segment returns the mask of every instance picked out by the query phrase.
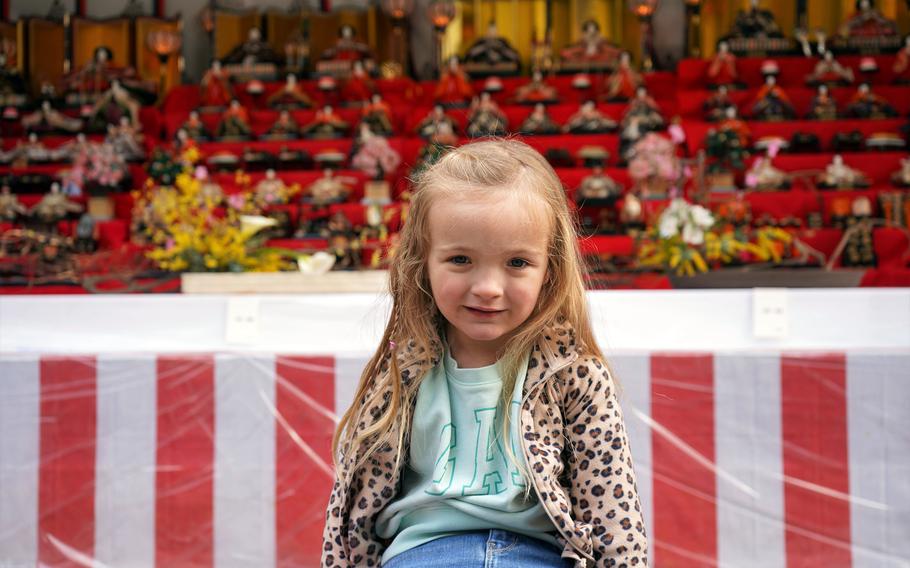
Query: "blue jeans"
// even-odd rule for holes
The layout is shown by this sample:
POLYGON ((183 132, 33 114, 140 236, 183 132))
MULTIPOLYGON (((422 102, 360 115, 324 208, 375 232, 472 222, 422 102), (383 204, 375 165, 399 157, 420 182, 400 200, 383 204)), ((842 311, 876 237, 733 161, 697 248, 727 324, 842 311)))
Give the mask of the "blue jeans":
POLYGON ((571 568, 575 563, 571 560, 561 558, 560 551, 555 546, 538 539, 503 530, 489 530, 464 532, 458 535, 440 538, 408 550, 390 559, 382 568, 571 568))

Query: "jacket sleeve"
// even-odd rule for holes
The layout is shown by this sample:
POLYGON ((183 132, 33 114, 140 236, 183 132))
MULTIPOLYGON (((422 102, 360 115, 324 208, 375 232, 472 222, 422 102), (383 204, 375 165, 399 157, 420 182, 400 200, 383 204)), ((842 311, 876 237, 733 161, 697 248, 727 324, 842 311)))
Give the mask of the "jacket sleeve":
MULTIPOLYGON (((360 487, 353 486, 363 475, 363 466, 356 472, 351 472, 355 460, 348 441, 342 441, 335 471, 335 477, 326 512, 320 567, 329 568, 352 568, 357 565, 353 560, 352 547, 360 543, 355 536, 352 543, 351 526, 352 504, 360 487)), ((376 389, 375 383, 369 387, 364 395, 363 401, 368 401, 375 395, 376 389)), ((358 424, 356 418, 351 427, 358 429, 362 428, 364 424, 358 424)))
POLYGON ((346 568, 350 566, 348 550, 347 527, 348 517, 344 487, 340 473, 336 467, 335 479, 327 507, 323 538, 320 566, 328 568, 346 568))
MULTIPOLYGON (((378 566, 382 548, 373 533, 372 520, 375 512, 367 505, 377 497, 373 490, 375 471, 381 471, 391 449, 387 447, 380 448, 369 459, 354 470, 357 453, 351 450, 350 442, 344 441, 340 453, 339 465, 335 471, 335 479, 327 507, 323 539, 321 567, 330 568, 354 568, 378 566)), ((374 419, 387 408, 387 397, 382 397, 374 383, 365 393, 364 399, 369 405, 375 396, 380 398, 379 405, 369 411, 374 419)), ((365 426, 364 421, 358 421, 352 426, 361 432, 365 426)), ((366 446, 361 446, 360 453, 364 450, 366 446)))
POLYGON ((600 359, 588 357, 580 360, 568 373, 563 388, 565 431, 568 442, 565 449, 570 498, 575 520, 590 525, 596 566, 617 566, 642 567, 648 565, 648 545, 622 412, 617 400, 614 381, 608 368, 600 359))

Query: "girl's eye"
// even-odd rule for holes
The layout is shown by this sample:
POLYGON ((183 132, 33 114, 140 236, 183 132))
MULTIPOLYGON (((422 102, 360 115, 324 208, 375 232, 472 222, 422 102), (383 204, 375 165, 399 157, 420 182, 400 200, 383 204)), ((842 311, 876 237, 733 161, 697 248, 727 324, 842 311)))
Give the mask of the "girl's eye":
POLYGON ((529 265, 529 262, 523 259, 519 258, 514 258, 509 261, 509 266, 515 268, 522 268, 529 265))
POLYGON ((448 262, 459 265, 463 264, 467 264, 468 260, 467 256, 461 255, 457 255, 450 258, 448 262))

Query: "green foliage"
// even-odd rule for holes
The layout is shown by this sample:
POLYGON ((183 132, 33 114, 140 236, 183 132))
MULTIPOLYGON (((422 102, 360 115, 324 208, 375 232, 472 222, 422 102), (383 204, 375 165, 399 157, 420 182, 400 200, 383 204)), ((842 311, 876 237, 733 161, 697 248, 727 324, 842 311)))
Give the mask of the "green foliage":
POLYGON ((748 156, 748 152, 742 145, 736 132, 728 129, 718 131, 712 130, 707 134, 704 144, 709 161, 708 172, 715 173, 729 171, 742 171, 745 167, 745 160, 748 156))
POLYGON ((419 176, 425 170, 442 158, 443 155, 453 148, 448 145, 430 141, 421 150, 416 163, 411 172, 411 176, 415 178, 419 176))
POLYGON ((159 185, 170 186, 174 185, 177 177, 183 170, 183 165, 168 153, 159 148, 156 149, 149 162, 146 169, 149 176, 159 185))

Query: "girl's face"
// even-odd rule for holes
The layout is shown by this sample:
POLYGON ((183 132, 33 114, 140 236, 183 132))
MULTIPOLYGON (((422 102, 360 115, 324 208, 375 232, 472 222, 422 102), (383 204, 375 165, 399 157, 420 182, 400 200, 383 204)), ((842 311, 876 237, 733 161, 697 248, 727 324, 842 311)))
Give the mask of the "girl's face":
POLYGON ((494 363, 500 350, 513 333, 533 312, 547 272, 549 229, 550 223, 543 202, 537 199, 524 199, 512 192, 502 192, 498 197, 483 199, 454 197, 436 202, 429 211, 430 247, 428 258, 428 274, 435 303, 447 322, 447 338, 453 358, 463 367, 476 367, 494 363))

